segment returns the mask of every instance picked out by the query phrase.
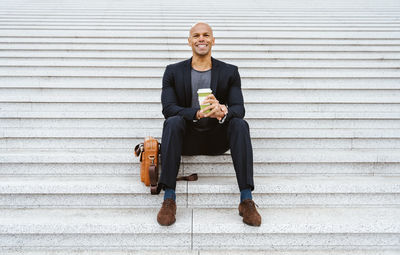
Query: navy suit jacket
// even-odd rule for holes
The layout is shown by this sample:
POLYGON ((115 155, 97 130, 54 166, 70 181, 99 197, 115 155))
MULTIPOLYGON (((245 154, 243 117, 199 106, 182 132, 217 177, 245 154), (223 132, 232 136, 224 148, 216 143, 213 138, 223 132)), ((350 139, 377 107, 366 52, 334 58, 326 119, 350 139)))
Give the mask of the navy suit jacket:
MULTIPOLYGON (((181 116, 187 120, 192 120, 196 119, 196 112, 200 109, 191 107, 192 98, 191 75, 191 63, 192 57, 190 59, 167 66, 163 76, 161 100, 163 109, 162 110, 165 119, 176 115, 181 116)), ((226 122, 233 117, 244 118, 245 112, 242 92, 241 89, 241 81, 237 66, 231 65, 213 58, 212 59, 211 84, 212 92, 220 103, 228 106, 228 114, 226 118, 226 122)))

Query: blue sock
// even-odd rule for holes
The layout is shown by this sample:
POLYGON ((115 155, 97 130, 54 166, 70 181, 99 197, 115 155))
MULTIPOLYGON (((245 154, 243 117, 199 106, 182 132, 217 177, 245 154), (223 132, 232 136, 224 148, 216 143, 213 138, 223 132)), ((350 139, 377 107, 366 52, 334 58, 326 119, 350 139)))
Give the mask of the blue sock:
POLYGON ((164 200, 169 199, 174 199, 172 200, 176 201, 176 197, 175 190, 167 188, 165 189, 164 200))
POLYGON ((247 199, 252 199, 252 195, 251 190, 250 188, 246 189, 245 189, 241 191, 240 200, 240 202, 242 202, 247 199))

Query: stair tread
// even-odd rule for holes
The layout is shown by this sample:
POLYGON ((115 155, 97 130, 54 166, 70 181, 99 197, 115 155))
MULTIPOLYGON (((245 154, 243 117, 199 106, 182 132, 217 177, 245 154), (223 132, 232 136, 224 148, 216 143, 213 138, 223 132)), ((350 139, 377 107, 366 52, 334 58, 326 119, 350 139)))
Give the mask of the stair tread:
MULTIPOLYGON (((39 118, 46 119, 55 118, 59 119, 76 118, 84 118, 93 119, 97 118, 108 119, 141 119, 162 121, 165 119, 160 111, 110 111, 106 112, 102 111, 67 111, 69 112, 61 111, 4 111, 0 113, 0 118, 39 118)), ((339 119, 337 118, 346 119, 400 119, 400 112, 388 111, 365 112, 353 111, 321 111, 317 112, 307 111, 288 112, 284 111, 262 111, 261 106, 258 111, 251 111, 246 113, 246 120, 251 119, 263 120, 274 119, 339 119)))
MULTIPOLYGON (((162 133, 162 128, 135 128, 87 128, 75 128, 71 127, 67 128, 58 128, 30 127, 28 128, 4 128, 0 129, 0 137, 9 138, 142 138, 150 135, 154 137, 160 138, 162 133)), ((400 133, 398 128, 383 128, 379 129, 357 128, 297 128, 254 128, 250 127, 250 134, 252 139, 259 138, 269 139, 272 138, 342 138, 400 138, 400 133)))
MULTIPOLYGON (((381 162, 400 162, 400 149, 300 149, 263 149, 254 149, 253 155, 255 163, 270 162, 372 162, 376 163, 381 162)), ((82 163, 137 163, 138 161, 134 155, 132 146, 132 151, 125 149, 101 149, 97 150, 91 149, 73 149, 69 150, 55 149, 48 150, 38 149, 1 149, 0 161, 4 163, 54 162, 65 163, 69 162, 82 163)), ((182 163, 232 163, 231 156, 227 153, 222 155, 214 156, 199 155, 197 156, 182 156, 182 163)))
POLYGON ((0 234, 25 234, 29 233, 46 234, 123 234, 135 233, 146 234, 152 233, 165 234, 171 233, 202 234, 237 234, 241 233, 256 234, 325 234, 333 233, 364 234, 374 233, 387 234, 400 233, 400 208, 317 208, 262 208, 258 210, 263 219, 263 223, 258 229, 244 224, 236 209, 191 209, 177 207, 177 222, 169 227, 163 227, 157 224, 156 218, 159 208, 133 209, 77 209, 73 208, 53 209, 0 209, 0 234))
MULTIPOLYGON (((113 194, 149 194, 149 188, 140 182, 140 176, 0 176, 0 194, 113 194)), ((312 176, 308 177, 300 176, 284 176, 258 177, 255 177, 255 189, 252 194, 265 193, 271 194, 274 193, 400 193, 400 176, 312 176)), ((192 182, 177 182, 177 193, 205 194, 226 193, 238 193, 236 177, 232 176, 218 176, 212 177, 199 175, 198 181, 192 182)))

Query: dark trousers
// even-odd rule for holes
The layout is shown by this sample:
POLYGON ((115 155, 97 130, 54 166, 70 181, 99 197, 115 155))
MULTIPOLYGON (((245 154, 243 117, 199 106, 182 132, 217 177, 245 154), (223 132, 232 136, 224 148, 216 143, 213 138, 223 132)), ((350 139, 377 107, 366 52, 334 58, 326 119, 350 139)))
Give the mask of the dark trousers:
POLYGON ((233 163, 239 188, 241 190, 249 188, 254 191, 253 170, 253 155, 248 123, 244 120, 239 118, 233 118, 223 124, 219 124, 216 119, 203 119, 198 123, 203 122, 203 126, 184 119, 180 115, 167 118, 164 122, 161 145, 161 159, 162 169, 159 182, 165 191, 166 187, 176 190, 176 178, 178 174, 181 159, 181 155, 220 155, 230 149, 233 163), (206 128, 204 128, 204 120, 206 124, 206 128))

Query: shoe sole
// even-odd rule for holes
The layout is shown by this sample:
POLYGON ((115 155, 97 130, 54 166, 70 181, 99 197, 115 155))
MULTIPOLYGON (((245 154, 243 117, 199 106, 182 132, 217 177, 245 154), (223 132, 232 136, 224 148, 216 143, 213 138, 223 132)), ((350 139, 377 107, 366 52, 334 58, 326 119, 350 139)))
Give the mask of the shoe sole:
POLYGON ((157 221, 159 225, 164 226, 169 226, 175 223, 176 222, 176 218, 172 223, 168 224, 161 224, 161 223, 157 221))
POLYGON ((244 223, 250 226, 258 227, 262 224, 258 225, 248 223, 243 220, 244 223))

